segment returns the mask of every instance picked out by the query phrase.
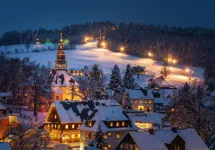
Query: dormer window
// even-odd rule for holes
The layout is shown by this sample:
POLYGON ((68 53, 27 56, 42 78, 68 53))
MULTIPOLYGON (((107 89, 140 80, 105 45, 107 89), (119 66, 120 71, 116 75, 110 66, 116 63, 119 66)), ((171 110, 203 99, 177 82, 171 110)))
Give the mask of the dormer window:
POLYGON ((75 127, 74 123, 73 125, 72 123, 72 129, 76 128, 75 127))
POLYGON ((118 127, 119 126, 119 122, 116 122, 116 126, 118 127))
POLYGON ((87 124, 88 127, 92 127, 92 122, 90 121, 88 121, 87 124))
POLYGON ((113 122, 110 122, 110 127, 113 127, 113 122))
POLYGON ((142 100, 140 100, 140 103, 142 103, 142 100))
POLYGON ((116 134, 116 138, 119 139, 120 137, 120 133, 118 131, 116 134))
POLYGON ((125 126, 125 122, 122 122, 122 126, 124 127, 125 126))
POLYGON ((57 117, 58 116, 54 115, 54 119, 57 119, 57 117))
POLYGON ((111 135, 110 131, 108 134, 109 138, 111 135))

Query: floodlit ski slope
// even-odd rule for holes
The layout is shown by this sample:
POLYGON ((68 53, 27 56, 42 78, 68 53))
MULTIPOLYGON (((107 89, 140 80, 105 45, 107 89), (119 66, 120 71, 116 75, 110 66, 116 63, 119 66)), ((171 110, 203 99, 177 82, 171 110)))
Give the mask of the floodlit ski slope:
MULTIPOLYGON (((135 57, 120 53, 112 52, 106 49, 98 48, 96 47, 97 43, 93 42, 87 44, 81 45, 77 45, 76 50, 66 50, 68 67, 71 68, 83 68, 85 65, 90 66, 94 64, 99 64, 105 74, 110 74, 112 66, 116 64, 124 71, 127 64, 145 66, 146 70, 149 75, 143 76, 135 81, 142 85, 146 85, 150 75, 159 76, 162 65, 162 62, 158 62, 150 59, 142 58, 135 57)), ((28 57, 33 61, 36 61, 41 64, 46 65, 51 62, 53 68, 56 59, 56 55, 57 51, 53 51, 33 52, 26 53, 16 54, 9 54, 8 57, 17 57, 21 58, 28 57)), ((180 85, 189 80, 189 78, 185 71, 186 66, 171 66, 172 73, 167 78, 165 84, 171 84, 180 85)), ((197 79, 202 79, 204 70, 201 68, 192 68, 193 72, 192 75, 192 79, 196 78, 197 79)), ((30 51, 35 48, 35 45, 31 45, 30 51)), ((56 45, 49 45, 49 47, 56 47, 56 45)), ((47 45, 40 45, 43 47, 47 48, 47 45)), ((22 48, 26 50, 24 45, 22 48)), ((18 45, 13 47, 19 47, 18 45)), ((12 49, 11 47, 7 49, 12 49)), ((1 52, 1 46, 0 49, 1 52)))

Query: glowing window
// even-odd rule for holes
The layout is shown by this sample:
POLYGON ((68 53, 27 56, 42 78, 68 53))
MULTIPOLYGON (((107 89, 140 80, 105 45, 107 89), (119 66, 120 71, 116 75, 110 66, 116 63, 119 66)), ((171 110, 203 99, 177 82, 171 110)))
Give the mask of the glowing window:
POLYGON ((57 128, 57 125, 55 123, 54 128, 57 128))
POLYGON ((58 116, 54 115, 54 119, 58 118, 56 117, 58 116))
POLYGON ((74 123, 73 125, 72 123, 72 129, 76 128, 75 127, 74 123))
POLYGON ((111 135, 110 131, 108 134, 109 138, 111 135))
POLYGON ((137 103, 137 100, 135 100, 135 103, 137 103))
POLYGON ((112 145, 108 144, 108 148, 111 148, 111 146, 112 145))
POLYGON ((145 103, 147 103, 147 100, 145 100, 145 103))
POLYGON ((104 139, 107 139, 108 137, 105 133, 104 135, 104 139))
POLYGON ((62 128, 60 127, 62 126, 58 125, 58 129, 62 128))
POLYGON ((140 100, 140 103, 142 103, 142 100, 140 100))
POLYGON ((149 99, 149 103, 152 103, 151 99, 150 101, 149 99))
POLYGON ((72 138, 74 139, 75 138, 75 134, 72 134, 72 138))
POLYGON ((118 127, 119 126, 119 122, 116 122, 116 126, 118 127))
POLYGON ((68 125, 65 125, 65 129, 68 129, 68 125))
POLYGON ((125 126, 125 122, 122 122, 122 126, 124 127, 125 126))
POLYGON ((78 138, 80 138, 80 134, 78 134, 78 138))
POLYGON ((110 127, 114 126, 113 125, 113 122, 110 122, 110 127))
POLYGON ((120 137, 120 133, 117 132, 116 134, 116 138, 119 139, 120 137))

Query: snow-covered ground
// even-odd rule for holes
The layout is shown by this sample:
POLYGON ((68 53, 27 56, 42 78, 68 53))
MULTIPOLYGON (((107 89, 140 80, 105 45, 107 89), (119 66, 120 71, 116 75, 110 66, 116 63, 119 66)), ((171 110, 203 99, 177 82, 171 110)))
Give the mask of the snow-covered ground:
MULTIPOLYGON (((146 85, 150 76, 150 75, 159 76, 162 65, 162 62, 155 61, 151 59, 144 58, 140 58, 120 53, 110 51, 106 49, 98 48, 96 47, 97 43, 96 42, 93 42, 82 45, 77 45, 75 50, 66 50, 68 67, 71 68, 81 68, 85 66, 85 65, 90 66, 94 64, 99 64, 105 74, 107 75, 111 73, 111 69, 116 63, 120 67, 123 72, 127 64, 145 66, 148 75, 142 76, 135 81, 142 85, 146 85)), ((15 48, 21 52, 23 51, 26 52, 26 46, 24 45, 2 46, 0 48, 0 52, 6 49, 14 54, 9 54, 6 56, 13 57, 17 57, 21 58, 28 57, 33 61, 36 61, 44 65, 48 65, 48 62, 51 62, 53 68, 56 59, 56 55, 57 51, 51 51, 47 49, 56 49, 57 45, 49 44, 35 45, 31 44, 28 53, 15 53, 15 48), (41 52, 30 52, 36 49, 41 49, 41 52)), ((189 80, 189 75, 185 71, 186 66, 180 66, 176 65, 171 67, 172 73, 167 78, 165 83, 168 84, 180 85, 184 83, 189 80)), ((204 69, 195 67, 191 68, 193 72, 191 76, 192 78, 201 79, 203 78, 204 69)))

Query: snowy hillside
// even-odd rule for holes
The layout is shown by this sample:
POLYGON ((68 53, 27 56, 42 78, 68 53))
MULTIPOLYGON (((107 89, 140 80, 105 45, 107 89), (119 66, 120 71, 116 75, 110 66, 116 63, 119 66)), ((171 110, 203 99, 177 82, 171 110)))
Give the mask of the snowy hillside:
MULTIPOLYGON (((82 45, 76 45, 76 50, 66 50, 68 67, 71 68, 81 68, 86 65, 90 66, 94 64, 99 64, 102 68, 105 74, 110 74, 112 66, 116 63, 121 69, 125 69, 127 64, 145 66, 146 70, 149 75, 142 76, 140 79, 136 79, 136 83, 137 82, 142 85, 146 85, 148 80, 151 75, 159 76, 162 65, 162 62, 158 62, 153 60, 144 58, 140 58, 110 51, 106 49, 96 48, 97 43, 94 42, 82 45)), ((33 61, 36 61, 47 66, 50 61, 53 68, 56 59, 56 55, 57 51, 49 50, 47 49, 56 49, 57 45, 50 44, 46 45, 40 45, 32 45, 31 44, 27 54, 25 45, 8 46, 6 51, 9 51, 13 54, 7 54, 8 57, 17 57, 21 58, 28 57, 33 61), (36 49, 41 50, 41 52, 30 52, 36 49), (18 55, 17 50, 20 50, 19 54, 18 55), (17 49, 16 51, 15 53, 15 49, 17 49)), ((185 71, 186 66, 171 66, 172 74, 168 76, 166 83, 169 84, 181 85, 183 83, 189 80, 189 78, 185 71)), ((193 72, 192 75, 192 79, 196 78, 198 79, 202 79, 204 70, 201 68, 191 68, 193 72)), ((5 46, 0 47, 0 51, 5 51, 5 46)))

